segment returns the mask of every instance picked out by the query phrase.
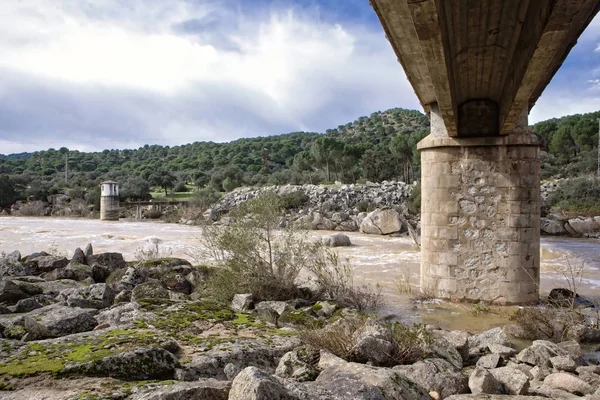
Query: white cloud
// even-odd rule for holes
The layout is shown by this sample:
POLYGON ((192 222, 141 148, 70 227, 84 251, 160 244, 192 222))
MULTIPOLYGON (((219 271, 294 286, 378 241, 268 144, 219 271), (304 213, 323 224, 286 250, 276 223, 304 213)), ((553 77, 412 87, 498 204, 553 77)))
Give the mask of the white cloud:
MULTIPOLYGON (((31 80, 63 85, 73 98, 90 92, 133 91, 142 96, 161 97, 161 108, 126 105, 139 111, 131 114, 149 137, 169 137, 194 132, 198 140, 230 140, 238 137, 282 133, 286 131, 264 131, 274 125, 287 130, 324 130, 377 110, 400 106, 418 109, 419 104, 383 34, 365 27, 337 24, 305 18, 301 10, 266 10, 260 17, 236 14, 235 8, 224 8, 219 1, 200 3, 183 1, 131 0, 125 3, 117 0, 55 0, 0 1, 0 68, 31 80), (186 33, 177 28, 191 21, 218 23, 186 33), (223 115, 220 121, 208 113, 235 107, 239 115, 223 115), (183 109, 182 101, 192 101, 196 108, 183 109)), ((0 82, 0 98, 9 85, 0 82)), ((104 102, 125 106, 107 96, 104 102)), ((90 133, 82 120, 80 134, 90 133)), ((104 100, 95 97, 95 106, 104 100)), ((0 139, 10 133, 0 131, 0 139)), ((62 135, 57 125, 55 135, 62 135)))

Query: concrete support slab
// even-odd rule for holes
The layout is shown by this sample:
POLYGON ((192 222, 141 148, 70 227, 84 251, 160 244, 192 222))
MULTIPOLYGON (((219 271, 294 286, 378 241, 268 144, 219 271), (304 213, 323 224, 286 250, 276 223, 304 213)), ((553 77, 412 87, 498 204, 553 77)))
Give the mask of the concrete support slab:
POLYGON ((521 134, 516 135, 469 138, 435 137, 430 135, 419 143, 422 163, 422 222, 421 287, 441 298, 470 301, 491 301, 501 304, 523 304, 537 302, 539 293, 540 239, 539 219, 540 189, 540 152, 538 139, 534 134, 521 134))

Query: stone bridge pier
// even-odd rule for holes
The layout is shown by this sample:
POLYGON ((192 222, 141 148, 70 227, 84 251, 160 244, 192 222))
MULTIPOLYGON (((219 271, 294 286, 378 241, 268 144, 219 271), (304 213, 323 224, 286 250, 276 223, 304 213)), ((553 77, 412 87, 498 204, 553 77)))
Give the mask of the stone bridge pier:
POLYGON ((485 300, 503 304, 525 304, 537 301, 539 293, 540 239, 540 141, 527 129, 529 112, 584 30, 600 9, 600 0, 370 0, 389 41, 431 122, 431 134, 418 144, 422 165, 422 218, 421 287, 439 297, 467 301, 485 300))

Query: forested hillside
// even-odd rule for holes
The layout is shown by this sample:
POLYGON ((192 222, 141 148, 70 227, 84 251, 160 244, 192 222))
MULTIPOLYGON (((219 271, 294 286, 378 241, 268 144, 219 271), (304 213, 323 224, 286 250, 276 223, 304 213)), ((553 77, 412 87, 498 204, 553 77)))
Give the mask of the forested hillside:
POLYGON ((121 183, 121 194, 124 199, 147 199, 151 185, 166 190, 191 184, 199 188, 206 187, 216 191, 228 191, 241 185, 304 183, 340 180, 346 182, 355 182, 361 179, 376 181, 391 179, 411 180, 418 174, 415 168, 418 162, 414 149, 417 142, 427 133, 428 120, 421 112, 409 110, 393 109, 383 112, 377 112, 322 134, 301 132, 272 136, 241 139, 227 143, 200 142, 179 146, 147 145, 135 150, 105 150, 101 152, 87 153, 64 148, 14 155, 0 156, 0 175, 9 176, 0 182, 0 192, 5 192, 0 198, 0 206, 5 206, 18 199, 32 198, 43 199, 51 194, 77 189, 80 196, 97 197, 98 185, 104 179, 114 179, 121 183))
MULTIPOLYGON (((97 203, 99 182, 106 179, 119 180, 123 199, 148 199, 152 186, 165 192, 187 190, 191 186, 213 193, 227 191, 242 185, 319 183, 337 181, 348 183, 397 179, 410 182, 419 178, 419 159, 415 148, 417 142, 428 133, 428 121, 425 115, 415 110, 392 109, 384 112, 377 112, 336 128, 327 130, 324 134, 299 132, 273 136, 240 139, 229 143, 198 142, 179 146, 148 145, 134 150, 105 150, 101 152, 87 153, 64 148, 28 153, 0 155, 0 207, 5 207, 20 199, 43 199, 52 194, 68 192, 71 197, 79 197, 91 203, 97 203)), ((548 120, 536 124, 531 128, 545 140, 542 158, 544 178, 559 176, 572 177, 593 174, 597 168, 598 121, 600 112, 548 120)))

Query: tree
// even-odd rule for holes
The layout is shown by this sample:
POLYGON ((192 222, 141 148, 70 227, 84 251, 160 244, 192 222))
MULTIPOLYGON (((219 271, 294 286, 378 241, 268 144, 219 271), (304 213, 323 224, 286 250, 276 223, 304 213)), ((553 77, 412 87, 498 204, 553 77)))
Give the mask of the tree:
POLYGON ((164 189, 166 197, 168 194, 168 189, 173 188, 177 180, 177 178, 170 172, 163 169, 151 174, 148 179, 149 183, 154 186, 158 186, 164 189))
POLYGON ((14 181, 12 181, 8 175, 0 175, 0 208, 7 207, 11 205, 15 202, 17 198, 17 194, 15 190, 15 185, 14 181))
POLYGON ((139 200, 147 200, 151 198, 150 193, 150 187, 149 182, 142 178, 138 176, 128 177, 124 182, 121 183, 119 196, 124 200, 130 200, 134 201, 139 200))

